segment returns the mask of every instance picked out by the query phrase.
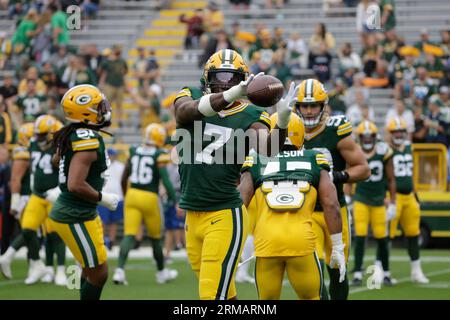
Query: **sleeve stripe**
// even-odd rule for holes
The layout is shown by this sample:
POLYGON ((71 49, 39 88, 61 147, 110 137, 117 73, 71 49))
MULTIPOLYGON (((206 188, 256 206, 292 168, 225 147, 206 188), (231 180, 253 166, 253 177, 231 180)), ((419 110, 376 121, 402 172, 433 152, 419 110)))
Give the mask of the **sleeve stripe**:
POLYGON ((158 155, 157 162, 170 162, 171 160, 169 155, 168 154, 164 154, 159 156, 158 155))
POLYGON ((265 117, 261 115, 260 119, 258 120, 260 120, 264 123, 270 127, 271 126, 271 122, 270 118, 265 117))
POLYGON ((88 139, 86 140, 73 141, 72 144, 73 145, 83 145, 89 143, 98 143, 98 140, 96 139, 88 139))
POLYGON ((345 134, 350 133, 352 132, 352 128, 351 127, 347 129, 342 131, 337 131, 337 135, 340 136, 345 134))
POLYGON ((93 140, 92 142, 88 142, 80 143, 81 141, 77 143, 75 142, 72 143, 72 147, 73 151, 80 151, 92 149, 97 149, 99 146, 99 141, 97 140, 93 140))
POLYGON ((346 128, 352 125, 351 124, 350 122, 349 122, 347 122, 343 124, 339 126, 338 125, 338 130, 341 130, 346 128))

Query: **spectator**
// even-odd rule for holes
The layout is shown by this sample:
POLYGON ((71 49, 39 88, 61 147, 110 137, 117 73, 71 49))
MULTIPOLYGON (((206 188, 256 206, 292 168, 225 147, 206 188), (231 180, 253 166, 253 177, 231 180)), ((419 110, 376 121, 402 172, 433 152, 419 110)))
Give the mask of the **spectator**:
POLYGON ((385 38, 381 41, 379 47, 378 45, 378 50, 381 52, 378 54, 381 58, 389 63, 393 62, 393 59, 396 58, 398 48, 400 48, 403 44, 403 40, 399 39, 395 31, 395 28, 385 32, 385 38))
POLYGON ((316 26, 315 32, 311 37, 309 41, 309 49, 310 51, 313 55, 322 53, 323 45, 324 44, 327 51, 334 49, 335 45, 335 40, 333 36, 330 32, 327 32, 326 26, 322 23, 318 23, 316 26))
POLYGON ((42 96, 46 94, 47 90, 46 86, 43 80, 39 78, 38 74, 38 70, 37 68, 33 66, 34 67, 29 67, 26 72, 25 78, 21 80, 18 87, 18 94, 20 95, 24 95, 27 91, 27 86, 28 88, 27 81, 30 80, 34 80, 36 83, 36 92, 38 95, 42 95, 42 96))
POLYGON ((371 15, 373 11, 373 7, 377 5, 375 1, 369 0, 361 0, 357 6, 356 11, 356 27, 357 31, 360 35, 361 39, 363 39, 366 33, 374 32, 373 25, 368 25, 368 22, 373 23, 376 21, 371 20, 371 15))
POLYGON ((425 127, 425 121, 426 117, 423 113, 423 109, 422 105, 415 105, 414 110, 414 127, 415 129, 412 138, 412 142, 415 143, 424 143, 427 132, 427 127, 425 127))
POLYGON ((338 78, 335 81, 333 90, 330 91, 328 97, 329 95, 329 100, 328 104, 331 110, 330 111, 332 115, 342 115, 346 114, 347 106, 345 102, 346 87, 345 83, 342 79, 338 78))
POLYGON ((241 8, 245 10, 248 10, 251 2, 251 0, 229 0, 229 2, 233 5, 233 9, 235 10, 239 10, 237 9, 241 8))
POLYGON ((203 22, 204 30, 209 33, 213 34, 217 31, 222 30, 224 27, 224 16, 222 11, 220 11, 218 6, 216 2, 211 1, 207 7, 206 11, 203 17, 203 22))
POLYGON ((420 52, 417 48, 410 46, 404 46, 399 49, 399 55, 404 58, 394 65, 394 69, 395 85, 396 93, 397 97, 402 98, 412 97, 413 80, 416 76, 416 60, 419 56, 420 52))
POLYGON ((426 104, 429 97, 437 92, 437 88, 434 84, 434 81, 428 77, 425 67, 421 66, 416 69, 417 77, 413 81, 413 85, 412 94, 414 99, 423 100, 426 104))
POLYGON ((186 18, 185 14, 180 15, 179 20, 182 22, 187 24, 187 31, 184 44, 184 49, 195 49, 199 48, 199 42, 200 38, 204 31, 203 26, 203 13, 202 9, 196 9, 194 14, 191 18, 186 18))
MULTIPOLYGON (((439 97, 443 105, 443 107, 448 108, 450 108, 450 104, 449 87, 447 86, 441 86, 439 90, 439 97)), ((1 91, 1 87, 0 89, 1 91)))
POLYGON ((63 68, 68 65, 70 56, 69 54, 66 46, 58 46, 56 53, 52 54, 49 61, 50 61, 57 71, 57 72, 61 72, 63 68))
POLYGON ((19 54, 23 53, 30 48, 31 41, 39 32, 38 25, 37 25, 39 18, 37 11, 34 9, 30 9, 27 14, 25 18, 21 21, 13 35, 12 39, 13 51, 15 54, 19 54))
POLYGON ((332 57, 328 51, 326 44, 322 42, 319 53, 309 55, 309 68, 314 71, 319 81, 323 83, 327 83, 331 77, 331 65, 332 57))
POLYGON ((449 59, 450 55, 450 30, 442 30, 441 33, 441 41, 439 45, 441 49, 442 49, 444 53, 442 58, 445 60, 449 59))
POLYGON ((358 54, 353 51, 351 44, 347 42, 348 43, 344 43, 338 55, 339 59, 339 71, 340 77, 344 77, 343 78, 347 84, 347 85, 351 86, 354 74, 362 70, 362 64, 361 59, 358 54))
POLYGON ((289 67, 285 62, 285 53, 282 49, 278 49, 273 55, 272 60, 272 64, 267 73, 268 74, 273 76, 279 79, 283 84, 285 88, 289 88, 290 83, 292 79, 292 76, 291 71, 289 67))
POLYGON ((115 103, 117 117, 119 126, 123 126, 122 119, 122 108, 125 86, 125 77, 128 71, 127 62, 121 57, 122 51, 121 46, 115 45, 112 50, 112 52, 106 61, 103 62, 101 66, 101 77, 99 83, 108 99, 111 104, 115 103))
POLYGON ((260 41, 255 43, 250 50, 249 55, 252 59, 255 53, 258 52, 259 54, 258 65, 260 72, 265 72, 269 69, 272 62, 273 54, 278 49, 277 45, 273 41, 271 33, 269 29, 263 29, 260 33, 260 41))
POLYGON ((84 0, 82 6, 84 16, 87 20, 91 19, 95 19, 97 15, 100 3, 100 0, 84 0))
POLYGON ((212 54, 223 49, 235 49, 228 36, 224 29, 220 30, 219 30, 215 33, 215 37, 209 40, 205 48, 203 55, 199 61, 200 62, 200 66, 203 66, 207 61, 212 54))
POLYGON ((266 0, 266 8, 268 9, 272 9, 274 4, 276 9, 283 9, 284 7, 284 0, 266 0))
POLYGON ((9 75, 8 75, 4 77, 3 85, 0 88, 0 97, 1 95, 5 104, 6 104, 7 110, 11 110, 11 108, 13 104, 16 99, 18 92, 17 86, 14 85, 14 83, 13 76, 9 75))
POLYGON ((439 90, 439 96, 438 96, 441 103, 442 104, 440 110, 443 116, 443 119, 446 123, 446 128, 447 142, 450 143, 450 105, 449 90, 447 86, 442 86, 439 90))
POLYGON ((443 54, 442 49, 436 46, 430 45, 424 45, 425 60, 424 67, 426 68, 428 77, 433 80, 434 85, 439 85, 440 82, 444 80, 445 67, 442 63, 440 58, 443 54))
POLYGON ((99 68, 103 60, 103 56, 100 53, 96 44, 90 44, 85 47, 84 59, 86 64, 91 71, 95 73, 95 74, 98 79, 100 75, 99 72, 99 68))
POLYGON ((86 64, 86 63, 85 59, 81 56, 77 56, 76 59, 76 76, 74 85, 86 84, 97 85, 97 79, 94 73, 86 64))
POLYGON ((57 75, 51 63, 47 61, 42 66, 42 68, 39 75, 39 78, 42 79, 46 86, 48 95, 58 95, 58 89, 60 85, 60 80, 57 75))
POLYGON ((137 48, 138 55, 136 60, 132 67, 134 74, 135 77, 137 78, 138 82, 139 91, 141 91, 143 88, 146 77, 147 62, 146 51, 145 53, 145 48, 141 47, 137 48))
POLYGON ((367 36, 364 38, 363 47, 360 56, 362 60, 363 64, 363 70, 366 76, 370 77, 375 70, 377 62, 379 59, 379 53, 377 39, 375 33, 365 35, 367 36))
POLYGON ((280 27, 275 27, 274 30, 274 37, 273 41, 279 49, 280 48, 285 48, 287 45, 286 41, 284 37, 284 30, 280 27))
POLYGON ((19 96, 16 103, 19 109, 20 115, 18 115, 18 118, 23 120, 19 124, 23 122, 32 122, 39 116, 46 113, 46 104, 45 106, 46 98, 44 95, 40 95, 37 91, 36 84, 36 80, 28 79, 26 83, 27 83, 27 89, 25 94, 19 96))
POLYGON ((18 20, 19 19, 28 11, 29 7, 29 3, 25 3, 22 1, 15 0, 11 0, 9 1, 8 12, 8 18, 12 20, 13 19, 17 16, 18 20))
POLYGON ((47 7, 52 15, 51 18, 51 23, 53 35, 53 45, 56 47, 62 46, 60 45, 67 46, 69 43, 70 37, 67 26, 66 22, 67 16, 65 12, 61 10, 61 5, 57 4, 52 4, 47 7))
POLYGON ((38 26, 39 34, 35 37, 34 42, 32 53, 33 57, 36 62, 42 62, 46 61, 50 58, 52 46, 52 33, 51 26, 50 22, 51 14, 47 9, 41 16, 39 20, 38 26))
POLYGON ((442 104, 438 97, 434 96, 430 100, 428 106, 429 110, 424 121, 424 124, 427 129, 427 133, 425 137, 425 142, 430 143, 442 143, 448 147, 447 134, 447 124, 443 118, 443 114, 439 111, 442 104))
POLYGON ((113 193, 119 196, 120 200, 116 210, 112 211, 105 207, 99 205, 97 208, 102 221, 105 232, 105 245, 111 250, 116 238, 117 231, 119 223, 123 220, 123 193, 121 185, 122 175, 126 166, 118 160, 118 151, 110 147, 107 151, 111 162, 105 173, 106 178, 106 183, 103 189, 106 192, 113 193))
POLYGON ((355 127, 364 120, 368 120, 373 121, 374 117, 374 113, 373 109, 369 107, 365 102, 364 95, 360 92, 356 92, 355 99, 355 103, 349 106, 346 112, 346 116, 351 123, 355 127))
POLYGON ((415 131, 414 124, 414 116, 412 111, 406 108, 404 101, 401 99, 396 99, 394 103, 394 108, 390 108, 387 113, 385 119, 385 126, 387 126, 390 120, 391 120, 397 117, 402 119, 406 122, 407 126, 407 130, 410 137, 411 138, 414 131, 415 131))
POLYGON ((369 89, 363 86, 364 74, 362 73, 358 73, 353 76, 353 85, 346 91, 345 96, 345 102, 347 106, 350 106, 356 103, 356 97, 358 93, 362 94, 363 98, 363 104, 369 105, 369 89))
POLYGON ((157 60, 155 51, 153 49, 149 51, 149 56, 147 59, 146 67, 145 86, 148 86, 156 83, 158 80, 160 73, 160 69, 159 64, 157 60))
POLYGON ((429 33, 427 29, 426 28, 422 28, 420 32, 420 40, 414 44, 415 47, 422 51, 424 50, 424 46, 427 45, 434 45, 434 44, 430 39, 429 33))
POLYGON ((394 29, 396 25, 395 1, 396 0, 381 0, 379 6, 380 6, 381 22, 381 26, 384 30, 385 32, 394 29))
POLYGON ((138 124, 142 127, 145 127, 145 124, 149 124, 155 122, 160 122, 160 98, 162 91, 161 87, 157 83, 149 86, 145 86, 143 91, 140 93, 130 88, 127 89, 134 103, 138 106, 140 118, 141 122, 138 124))
POLYGON ((300 33, 296 32, 292 32, 287 42, 288 57, 289 65, 295 68, 300 68, 302 69, 307 68, 308 62, 308 48, 306 43, 301 37, 300 33))
POLYGON ((3 96, 0 96, 0 164, 5 163, 9 159, 6 157, 6 161, 1 160, 5 160, 2 156, 1 152, 6 150, 6 155, 8 155, 7 149, 2 150, 5 144, 9 144, 14 142, 14 130, 10 116, 8 111, 9 111, 5 102, 3 96))
POLYGON ((374 71, 370 77, 366 77, 363 81, 364 86, 368 87, 377 88, 385 88, 389 87, 390 83, 389 82, 388 68, 388 64, 385 60, 381 60, 377 62, 375 73, 374 71))

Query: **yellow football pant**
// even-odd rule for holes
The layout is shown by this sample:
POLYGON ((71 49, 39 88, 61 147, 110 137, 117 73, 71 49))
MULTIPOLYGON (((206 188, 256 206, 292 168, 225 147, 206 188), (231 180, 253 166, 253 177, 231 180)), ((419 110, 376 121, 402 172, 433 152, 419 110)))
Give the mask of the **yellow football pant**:
POLYGON ((50 219, 53 230, 55 230, 67 246, 71 251, 77 261, 81 264, 83 268, 94 268, 106 262, 107 256, 106 248, 104 244, 103 231, 101 220, 98 215, 95 219, 82 222, 69 224, 65 223, 60 223, 50 219))
POLYGON ((53 231, 50 223, 49 222, 48 216, 52 208, 52 204, 48 201, 36 195, 32 194, 30 197, 29 201, 24 210, 21 222, 22 229, 28 229, 32 230, 37 231, 42 224, 44 224, 46 234, 53 231))
POLYGON ((280 300, 283 279, 286 270, 288 278, 299 299, 306 300, 319 300, 322 286, 322 272, 317 255, 314 253, 309 255, 300 257, 257 257, 255 267, 255 275, 258 294, 260 300, 280 300))
POLYGON ((156 193, 132 188, 127 191, 124 202, 124 232, 125 236, 131 235, 134 236, 138 234, 143 220, 144 221, 147 229, 148 235, 154 239, 160 239, 162 235, 164 221, 162 209, 158 195, 156 193))
POLYGON ((390 223, 390 237, 395 238, 395 234, 399 221, 404 234, 407 237, 414 237, 420 235, 420 207, 413 193, 407 195, 396 193, 396 216, 390 223))
POLYGON ((187 211, 185 228, 186 232, 186 240, 187 252, 190 263, 199 280, 199 293, 200 299, 209 300, 225 300, 236 296, 236 291, 234 278, 237 266, 248 232, 248 218, 246 208, 243 206, 236 208, 205 212, 191 211, 187 211))
POLYGON ((384 238, 388 236, 387 231, 387 217, 386 210, 385 206, 370 206, 355 200, 354 205, 354 210, 353 212, 354 216, 355 232, 356 236, 363 237, 367 236, 368 232, 368 227, 370 223, 372 231, 375 238, 378 239, 384 238))
MULTIPOLYGON (((326 263, 329 265, 330 261, 332 246, 331 238, 326 224, 323 212, 314 212, 312 215, 312 228, 317 238, 316 241, 316 251, 319 259, 323 260, 325 255, 326 263)), ((345 206, 340 208, 342 223, 342 233, 343 241, 345 245, 344 251, 346 260, 348 262, 349 253, 349 249, 351 244, 351 239, 349 223, 348 212, 347 207, 345 206)))

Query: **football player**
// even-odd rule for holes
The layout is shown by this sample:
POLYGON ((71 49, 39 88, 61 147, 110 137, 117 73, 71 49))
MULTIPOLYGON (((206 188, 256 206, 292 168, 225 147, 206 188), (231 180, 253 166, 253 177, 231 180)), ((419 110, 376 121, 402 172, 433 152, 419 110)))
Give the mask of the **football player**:
POLYGON ((389 145, 384 142, 377 142, 377 136, 378 130, 374 123, 366 120, 359 125, 356 131, 361 146, 368 161, 371 172, 370 178, 364 181, 357 182, 354 197, 353 210, 356 240, 355 241, 355 261, 353 285, 362 285, 362 266, 364 254, 365 240, 370 225, 374 236, 377 241, 377 251, 380 258, 384 273, 383 280, 386 285, 391 285, 395 283, 394 279, 391 279, 389 268, 388 229, 387 231, 388 222, 394 218, 396 213, 396 188, 392 160, 393 152, 389 145), (388 208, 385 207, 386 185, 390 195, 388 208))
POLYGON ((238 142, 236 130, 258 133, 258 142, 249 146, 249 150, 253 147, 263 154, 277 154, 280 146, 284 144, 288 124, 297 89, 292 85, 285 99, 281 99, 275 106, 278 112, 277 135, 278 148, 272 145, 269 131, 270 123, 269 115, 263 109, 248 103, 244 98, 248 84, 253 80, 254 76, 248 75, 249 69, 242 57, 234 50, 225 49, 217 52, 210 57, 205 65, 202 80, 203 88, 184 87, 177 96, 174 103, 179 142, 177 146, 180 162, 179 166, 182 188, 180 207, 186 210, 186 241, 188 257, 192 267, 199 279, 199 295, 201 299, 231 299, 236 297, 234 278, 235 272, 248 231, 248 217, 237 188, 241 164, 246 158, 238 152, 245 154, 245 150, 238 150, 234 147, 238 142), (220 154, 226 154, 227 158, 240 159, 232 163, 220 163, 216 160, 220 154))
POLYGON ((120 196, 110 193, 102 192, 104 181, 104 171, 108 168, 109 161, 104 142, 99 130, 110 125, 112 112, 108 101, 100 90, 95 86, 83 84, 73 87, 66 92, 61 101, 61 105, 66 119, 69 123, 56 133, 53 142, 56 152, 53 162, 59 164, 59 185, 61 192, 54 205, 50 214, 51 226, 60 236, 69 248, 77 261, 82 267, 80 294, 80 300, 100 300, 102 289, 108 275, 106 258, 107 254, 104 243, 102 223, 97 211, 97 205, 102 205, 113 211, 117 208, 120 196))
POLYGON ((177 277, 177 270, 168 269, 164 267, 164 259, 162 247, 163 225, 163 208, 159 196, 159 185, 161 180, 167 191, 169 200, 176 205, 176 194, 172 184, 166 167, 170 160, 169 154, 162 148, 166 139, 166 132, 163 126, 153 122, 145 128, 143 142, 140 146, 134 146, 130 148, 128 161, 122 177, 122 186, 125 197, 124 204, 124 237, 121 243, 118 264, 113 277, 114 284, 127 284, 124 268, 130 250, 134 248, 137 235, 143 220, 152 243, 154 257, 157 265, 156 283, 165 283, 177 277), (127 190, 128 179, 132 187, 127 190))
MULTIPOLYGON (((12 156, 13 161, 10 181, 11 195, 11 201, 10 214, 14 216, 18 221, 21 221, 22 213, 27 203, 28 203, 31 192, 30 185, 30 153, 28 149, 29 148, 30 140, 34 134, 34 123, 30 122, 22 125, 18 131, 18 145, 13 149, 12 156)), ((25 243, 22 232, 13 241, 8 249, 0 258, 0 269, 3 275, 8 279, 12 279, 11 263, 16 253, 25 243)))
POLYGON ((389 133, 389 143, 393 150, 393 164, 396 183, 396 204, 397 212, 395 217, 390 224, 390 239, 394 238, 399 223, 407 239, 408 247, 408 252, 411 262, 411 281, 419 283, 428 283, 429 281, 422 272, 420 260, 418 239, 420 232, 420 207, 414 191, 413 177, 413 159, 411 145, 408 139, 407 125, 405 121, 399 117, 395 117, 388 122, 387 130, 389 133))
MULTIPOLYGON (((319 150, 328 160, 331 169, 330 176, 336 187, 338 199, 341 207, 341 214, 343 229, 343 240, 345 244, 345 256, 347 262, 350 246, 350 238, 349 215, 343 190, 343 184, 367 179, 371 173, 364 155, 356 142, 352 138, 352 126, 345 116, 328 116, 326 112, 328 100, 328 95, 322 83, 314 79, 306 79, 300 85, 295 111, 303 120, 305 127, 305 137, 304 148, 319 150)), ((329 267, 331 252, 331 240, 330 233, 327 227, 320 201, 317 201, 313 218, 313 229, 317 237, 317 251, 322 267, 326 261, 330 282, 329 293, 332 299, 347 299, 349 290, 347 276, 343 283, 339 281, 339 271, 329 267)), ((328 299, 328 292, 326 286, 323 286, 322 299, 328 299)))
MULTIPOLYGON (((312 229, 312 217, 317 196, 321 198, 327 227, 330 231, 332 243, 332 251, 330 259, 330 267, 339 269, 340 281, 344 281, 346 272, 344 248, 342 237, 342 223, 339 204, 335 187, 328 174, 329 164, 325 156, 317 151, 302 149, 304 137, 304 127, 300 118, 293 114, 288 127, 288 138, 282 150, 276 157, 270 158, 254 155, 248 156, 243 166, 240 188, 244 204, 248 205, 255 188, 255 206, 251 213, 255 218, 254 230, 256 263, 255 264, 255 275, 258 294, 260 299, 279 300, 285 271, 299 299, 319 299, 323 281, 322 270, 315 249, 315 235, 312 229)), ((276 123, 277 113, 271 117, 276 123)))

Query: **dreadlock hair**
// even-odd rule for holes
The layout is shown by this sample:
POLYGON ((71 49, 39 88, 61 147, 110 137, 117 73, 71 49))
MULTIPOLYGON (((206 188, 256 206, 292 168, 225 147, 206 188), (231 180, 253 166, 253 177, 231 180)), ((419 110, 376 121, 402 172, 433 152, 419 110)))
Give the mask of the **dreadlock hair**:
POLYGON ((103 130, 98 126, 90 125, 83 123, 70 123, 54 133, 52 141, 52 145, 57 151, 58 156, 64 155, 67 151, 72 150, 72 146, 69 138, 72 133, 78 129, 83 128, 92 129, 90 130, 99 131, 105 133, 111 136, 113 135, 108 132, 103 130))

